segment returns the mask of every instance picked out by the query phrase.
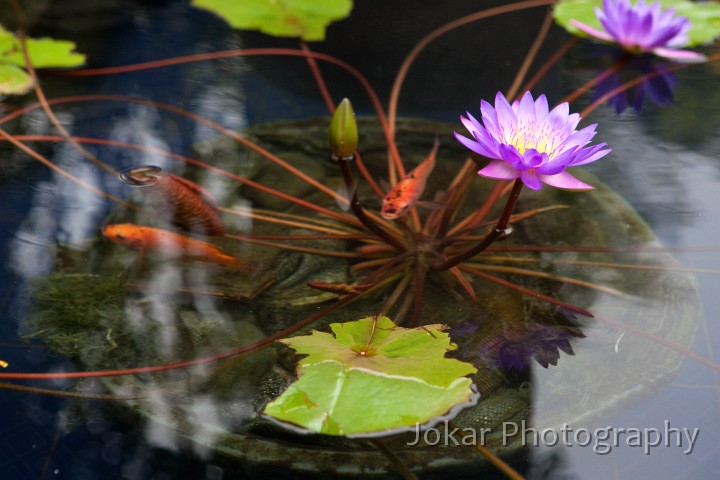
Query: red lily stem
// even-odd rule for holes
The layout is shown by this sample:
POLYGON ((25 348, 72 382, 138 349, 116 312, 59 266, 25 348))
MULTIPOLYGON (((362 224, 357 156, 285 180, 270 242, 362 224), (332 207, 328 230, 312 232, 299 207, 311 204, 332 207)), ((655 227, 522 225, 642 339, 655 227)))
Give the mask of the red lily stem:
MULTIPOLYGON (((316 59, 310 55, 306 55, 306 60, 328 109, 329 113, 332 115, 335 110, 335 104, 332 99, 328 90, 327 85, 319 69, 316 59)), ((312 52, 304 40, 300 40, 300 46, 302 51, 306 53, 312 52)))
MULTIPOLYGON (((376 237, 365 234, 307 234, 290 235, 268 234, 238 234, 234 236, 241 237, 242 239, 277 240, 295 241, 318 240, 373 240, 377 241, 376 237)), ((362 255, 364 259, 366 255, 362 255)))
MULTIPOLYGON (((481 443, 475 443, 475 448, 493 464, 499 470, 504 473, 507 478, 511 480, 524 480, 524 477, 520 474, 506 462, 496 455, 481 443)), ((450 423, 450 427, 456 428, 454 423, 450 423)))
POLYGON ((290 250, 305 253, 326 256, 344 258, 365 258, 361 255, 356 253, 330 250, 317 249, 282 243, 264 240, 243 235, 225 234, 225 237, 243 241, 248 243, 273 247, 285 250, 290 250))
POLYGON ((494 247, 488 248, 487 252, 566 252, 570 251, 575 252, 623 253, 659 253, 716 252, 720 251, 720 247, 641 247, 606 247, 584 246, 504 246, 502 247, 494 247))
POLYGON ((626 54, 623 56, 611 66, 592 79, 576 89, 574 92, 566 96, 560 103, 566 102, 570 103, 574 101, 584 93, 592 89, 601 81, 620 70, 629 60, 630 56, 626 54))
POLYGON ((456 179, 452 182, 445 199, 447 206, 435 214, 431 214, 426 225, 426 234, 434 233, 436 238, 442 238, 446 236, 451 222, 457 212, 458 205, 462 202, 468 189, 474 179, 470 173, 474 168, 475 162, 469 159, 459 171, 456 179), (437 216, 439 216, 438 223, 434 222, 437 216), (432 225, 430 220, 433 220, 432 225))
MULTIPOLYGON (((335 112, 335 104, 332 99, 328 90, 327 85, 317 63, 316 58, 311 55, 312 53, 306 42, 301 40, 300 43, 302 51, 308 54, 306 57, 307 62, 312 72, 314 78, 329 111, 331 115, 335 112)), ((371 186, 381 199, 383 196, 382 190, 369 173, 361 159, 360 155, 356 151, 355 157, 360 173, 371 186)))
POLYGON ((471 258, 488 248, 505 231, 510 217, 516 205, 523 186, 522 179, 516 179, 508 199, 495 227, 488 233, 486 237, 475 246, 440 263, 431 267, 436 270, 445 270, 455 266, 466 260, 471 258))
POLYGON ((416 326, 420 324, 420 317, 422 310, 424 295, 423 297, 425 281, 429 267, 426 262, 418 262, 415 268, 415 273, 413 279, 413 293, 414 297, 413 306, 413 311, 411 319, 413 325, 416 326))
POLYGON ((404 480, 418 480, 418 478, 402 460, 396 455, 394 451, 390 448, 379 438, 372 438, 368 441, 387 458, 396 471, 398 473, 402 476, 404 480))
POLYGON ((384 198, 385 194, 378 184, 374 179, 367 169, 365 165, 359 152, 355 152, 355 161, 357 165, 359 171, 380 199, 384 198))
POLYGON ((454 236, 467 230, 472 230, 486 218, 492 208, 504 193, 506 188, 509 184, 503 181, 498 181, 493 187, 484 203, 480 207, 480 208, 455 225, 445 237, 454 236))
POLYGON ((86 378, 132 375, 174 370, 217 361, 242 354, 253 353, 265 348, 276 341, 290 335, 350 302, 361 294, 349 294, 336 302, 321 309, 297 323, 271 336, 256 342, 251 343, 230 351, 211 356, 173 363, 165 365, 159 365, 122 369, 99 371, 70 372, 36 373, 10 373, 0 372, 0 378, 5 379, 45 380, 50 379, 86 378))
POLYGON ((17 37, 19 41, 21 49, 21 53, 25 62, 25 67, 33 84, 35 93, 43 109, 53 125, 69 144, 94 164, 114 176, 118 175, 117 171, 97 158, 81 145, 74 141, 68 132, 59 120, 48 103, 45 95, 38 78, 37 73, 31 61, 28 50, 25 32, 25 15, 17 0, 10 0, 11 5, 15 12, 18 24, 17 31, 17 37))
POLYGON ((381 103, 371 84, 356 68, 345 62, 329 55, 312 51, 304 51, 296 49, 272 48, 259 48, 255 49, 240 49, 189 55, 167 59, 147 62, 124 66, 74 70, 70 71, 54 71, 53 75, 68 76, 90 76, 123 73, 195 62, 241 56, 261 56, 268 55, 309 57, 333 64, 345 70, 357 79, 368 95, 381 123, 390 151, 392 159, 396 164, 400 164, 400 157, 393 136, 390 132, 388 121, 381 103))
POLYGON ((363 280, 364 283, 375 283, 379 281, 378 279, 384 276, 388 276, 403 268, 404 267, 400 264, 412 255, 408 252, 404 252, 385 261, 385 263, 374 271, 363 280))
POLYGON ((105 198, 125 207, 135 210, 137 207, 123 200, 105 192, 88 183, 64 170, 53 163, 48 159, 38 153, 23 143, 16 139, 10 134, 0 127, 0 140, 5 139, 24 152, 56 172, 82 187, 87 189, 102 198, 105 198))
POLYGON ((573 36, 544 63, 533 76, 524 86, 522 89, 523 92, 531 90, 547 73, 579 40, 579 37, 573 36))
POLYGON ((406 57, 402 64, 394 81, 390 97, 388 112, 388 118, 390 126, 390 133, 394 138, 398 101, 401 89, 410 67, 415 60, 424 49, 437 38, 457 28, 477 21, 504 14, 537 7, 555 4, 558 0, 528 0, 483 10, 465 16, 445 24, 430 33, 420 40, 406 57))
POLYGON ((507 281, 476 269, 462 265, 458 267, 464 271, 475 275, 490 281, 512 289, 525 294, 532 296, 570 311, 589 317, 593 317, 594 315, 583 309, 540 293, 536 291, 523 287, 515 283, 507 281))
POLYGON ((553 20, 553 10, 549 8, 547 13, 537 36, 534 41, 514 79, 513 83, 507 93, 506 98, 510 99, 523 92, 518 92, 518 90, 523 79, 524 79, 542 44, 547 35, 553 20))
MULTIPOLYGON (((159 154, 213 171, 248 186, 318 212, 354 226, 361 225, 354 218, 322 207, 255 182, 244 177, 239 176, 213 165, 188 157, 152 147, 145 146, 112 140, 83 137, 72 137, 80 143, 91 143, 115 146, 159 154)), ((63 137, 40 135, 28 135, 21 138, 33 140, 60 141, 63 137)), ((64 175, 74 178, 63 170, 46 160, 49 164, 50 168, 57 169, 64 175)), ((133 205, 125 204, 122 200, 113 197, 109 199, 136 209, 133 205)), ((95 189, 89 183, 85 188, 95 189)), ((0 136, 4 130, 0 128, 0 136)), ((102 192, 103 197, 109 195, 102 192)), ((83 182, 79 179, 74 181, 83 182)))
POLYGON ((341 158, 337 160, 340 165, 346 187, 351 195, 350 206, 353 211, 360 222, 379 237, 395 248, 399 252, 403 252, 407 249, 395 236, 381 227, 365 214, 364 210, 359 201, 356 190, 356 183, 350 165, 353 160, 341 158))
POLYGON ((378 316, 382 316, 387 314, 387 313, 394 305, 400 297, 406 290, 409 284, 411 279, 410 275, 405 274, 398 283, 392 293, 388 298, 383 307, 378 314, 378 316))
POLYGON ((67 398, 91 400, 105 400, 120 401, 140 399, 148 397, 151 393, 122 395, 85 393, 36 387, 14 384, 12 383, 0 382, 0 389, 14 391, 37 394, 62 397, 67 398))

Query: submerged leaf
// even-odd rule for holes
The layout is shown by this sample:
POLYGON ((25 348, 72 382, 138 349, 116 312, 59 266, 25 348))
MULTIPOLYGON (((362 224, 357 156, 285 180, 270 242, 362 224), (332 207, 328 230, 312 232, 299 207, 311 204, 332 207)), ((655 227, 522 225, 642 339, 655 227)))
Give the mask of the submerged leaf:
POLYGON ((313 331, 310 335, 281 340, 301 354, 308 355, 299 362, 299 379, 277 399, 266 406, 264 414, 275 419, 293 424, 301 430, 327 434, 360 437, 387 435, 409 430, 447 413, 456 414, 459 409, 474 404, 477 400, 469 378, 464 377, 477 371, 471 364, 443 357, 446 352, 455 348, 441 324, 412 329, 396 327, 388 317, 379 317, 374 335, 372 331, 373 318, 366 318, 353 322, 331 324, 334 335, 313 331))
POLYGON ((352 8, 352 0, 193 0, 192 4, 197 7, 206 9, 211 11, 228 21, 233 28, 257 30, 270 35, 285 37, 300 37, 304 40, 317 41, 324 39, 326 27, 333 21, 342 19, 348 16, 352 8))

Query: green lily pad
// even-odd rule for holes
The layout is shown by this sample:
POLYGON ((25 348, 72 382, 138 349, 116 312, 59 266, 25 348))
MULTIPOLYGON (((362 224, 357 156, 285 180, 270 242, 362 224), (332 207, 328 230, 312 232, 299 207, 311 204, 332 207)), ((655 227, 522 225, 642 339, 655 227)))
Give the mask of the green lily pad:
MULTIPOLYGON (((32 80, 25 70, 26 63, 22 52, 20 43, 16 36, 0 26, 0 94, 25 94, 32 86, 32 80)), ((27 38, 26 43, 30 60, 34 68, 63 67, 73 67, 83 65, 85 61, 85 55, 75 52, 76 44, 71 41, 48 38, 33 39, 27 38)))
POLYGON ((32 88, 33 82, 29 75, 21 68, 14 65, 4 64, 0 64, 0 95, 7 94, 21 95, 26 93, 32 88))
MULTIPOLYGON (((34 68, 46 68, 75 67, 85 64, 85 55, 75 52, 76 44, 72 41, 49 38, 27 38, 26 43, 30 59, 34 68)), ((19 41, 13 34, 0 27, 0 63, 10 63, 22 67, 26 65, 21 49, 19 41)))
POLYGON ((243 0, 239 1, 225 0, 193 0, 192 5, 209 10, 226 20, 233 28, 254 30, 258 30, 269 35, 284 37, 298 37, 308 41, 319 41, 325 39, 325 29, 333 21, 339 20, 348 16, 352 8, 352 0, 243 0))
POLYGON ((335 335, 314 331, 310 335, 281 340, 301 354, 308 355, 299 362, 299 378, 277 399, 265 407, 264 414, 274 419, 292 424, 287 426, 301 431, 353 437, 383 436, 411 430, 441 416, 445 419, 458 413, 461 408, 475 404, 478 398, 467 375, 477 371, 471 364, 444 357, 445 353, 456 348, 450 341, 449 335, 441 331, 446 327, 438 324, 412 329, 396 327, 388 317, 378 317, 374 335, 372 329, 373 318, 369 317, 354 322, 330 324, 335 335))
MULTIPOLYGON (((664 10, 671 7, 675 8, 676 14, 688 18, 692 26, 688 34, 689 42, 686 47, 701 45, 710 42, 720 35, 720 3, 699 3, 682 0, 659 0, 664 10)), ((598 29, 604 30, 596 16, 594 9, 596 7, 601 8, 602 0, 562 0, 555 6, 554 15, 555 21, 573 35, 586 36, 584 32, 580 31, 569 23, 571 18, 598 29)))

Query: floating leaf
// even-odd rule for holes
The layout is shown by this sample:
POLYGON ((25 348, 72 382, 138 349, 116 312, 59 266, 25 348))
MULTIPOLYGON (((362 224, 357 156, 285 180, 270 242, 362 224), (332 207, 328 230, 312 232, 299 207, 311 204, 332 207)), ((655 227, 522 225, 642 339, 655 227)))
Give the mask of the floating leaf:
POLYGON ((299 363, 299 378, 277 399, 266 406, 264 414, 272 418, 295 425, 296 430, 353 437, 365 437, 387 435, 411 430, 449 412, 445 419, 456 414, 460 409, 475 403, 478 398, 467 375, 477 371, 471 364, 444 357, 445 353, 456 348, 450 341, 449 335, 442 332, 444 325, 431 325, 413 329, 397 328, 388 317, 379 317, 374 335, 372 331, 373 318, 366 318, 353 322, 331 324, 331 329, 335 335, 314 331, 310 335, 280 340, 306 356, 299 363))
MULTIPOLYGON (((76 45, 72 41, 47 38, 36 39, 27 37, 26 43, 30 59, 34 68, 40 68, 73 67, 83 65, 85 61, 85 55, 75 52, 76 45)), ((0 27, 0 63, 11 63, 22 67, 26 65, 19 41, 13 34, 0 27)))
MULTIPOLYGON (((697 3, 684 0, 660 0, 663 10, 671 7, 675 8, 676 14, 686 17, 693 25, 688 33, 689 43, 683 47, 700 45, 710 42, 720 35, 720 3, 697 3)), ((554 17, 557 23, 574 35, 587 36, 569 23, 572 18, 592 27, 603 30, 601 25, 594 12, 594 7, 602 7, 602 0, 562 0, 555 6, 554 17)))
MULTIPOLYGON (((32 80, 25 70, 26 64, 22 51, 20 42, 15 35, 0 27, 0 94, 25 94, 32 86, 32 80)), ((75 52, 75 42, 45 38, 35 39, 27 37, 26 44, 30 60, 34 68, 63 67, 75 67, 85 63, 85 55, 75 52)))
POLYGON ((312 41, 324 40, 325 34, 325 29, 332 21, 339 20, 348 16, 352 8, 352 0, 193 0, 192 5, 209 10, 227 20, 233 28, 257 30, 270 35, 285 37, 300 37, 305 40, 312 41))
POLYGON ((17 66, 8 64, 0 64, 0 94, 8 94, 21 95, 26 93, 31 89, 33 84, 32 80, 25 70, 17 66))

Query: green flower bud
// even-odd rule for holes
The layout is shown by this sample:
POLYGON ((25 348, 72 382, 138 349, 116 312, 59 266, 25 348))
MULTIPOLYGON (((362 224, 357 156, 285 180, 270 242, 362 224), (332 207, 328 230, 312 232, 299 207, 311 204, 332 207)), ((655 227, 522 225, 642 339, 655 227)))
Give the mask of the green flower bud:
POLYGON ((338 106, 332 118, 329 129, 329 142, 331 151, 334 156, 338 158, 345 158, 352 157, 358 145, 358 131, 354 112, 350 101, 345 97, 338 106))

